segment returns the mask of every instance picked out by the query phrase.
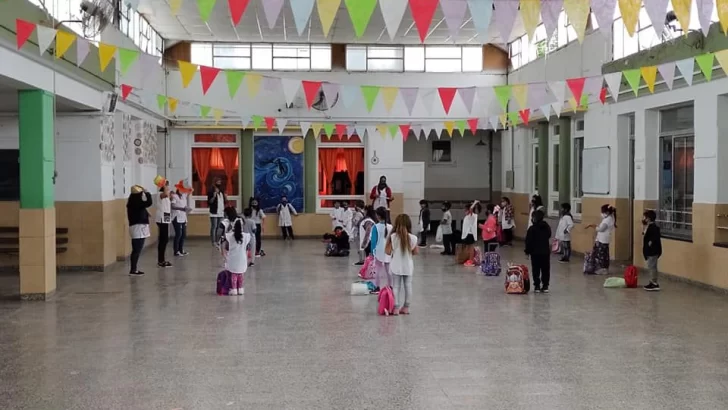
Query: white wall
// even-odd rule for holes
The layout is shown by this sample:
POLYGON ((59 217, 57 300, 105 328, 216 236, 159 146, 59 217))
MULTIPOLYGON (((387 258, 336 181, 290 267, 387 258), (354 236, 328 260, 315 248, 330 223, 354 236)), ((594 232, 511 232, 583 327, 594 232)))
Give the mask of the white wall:
POLYGON ((57 116, 55 124, 56 138, 56 168, 59 176, 56 181, 55 194, 56 201, 68 201, 72 202, 85 201, 101 201, 113 199, 112 188, 113 183, 110 170, 102 167, 101 152, 99 148, 101 131, 101 115, 96 115, 57 116))
POLYGON ((0 117, 0 149, 19 149, 19 137, 18 120, 17 116, 8 116, 6 117, 0 117))

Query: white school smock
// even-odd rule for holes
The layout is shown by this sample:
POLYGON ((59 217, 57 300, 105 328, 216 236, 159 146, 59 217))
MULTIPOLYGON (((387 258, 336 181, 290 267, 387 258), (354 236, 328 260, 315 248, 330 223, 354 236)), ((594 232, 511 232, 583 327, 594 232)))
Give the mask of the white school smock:
POLYGON ((234 232, 229 232, 225 234, 225 236, 228 243, 228 250, 226 262, 226 266, 227 270, 233 273, 245 273, 248 268, 247 247, 250 242, 250 234, 243 232, 242 235, 242 244, 236 241, 234 232))
POLYGON ((351 209, 347 208, 343 213, 343 226, 345 230, 350 237, 353 237, 353 225, 352 227, 353 219, 353 213, 351 209))
MULTIPOLYGON (((175 194, 174 199, 171 203, 174 207, 187 208, 188 206, 187 194, 181 194, 179 195, 175 194)), ((174 209, 176 210, 172 210, 172 221, 176 221, 178 223, 187 223, 187 212, 184 210, 178 210, 174 209)))
POLYGON ((224 217, 224 211, 225 205, 224 196, 222 192, 218 192, 216 195, 217 199, 217 212, 215 213, 210 212, 210 217, 217 217, 221 218, 224 217))
POLYGON ((291 214, 298 215, 295 209, 290 203, 284 204, 286 205, 280 204, 278 206, 278 227, 287 227, 292 226, 292 218, 291 214))
POLYGON ((250 219, 254 221, 257 225, 262 223, 266 216, 263 210, 262 209, 258 211, 257 211, 253 209, 252 212, 250 219))
POLYGON ((160 223, 167 223, 167 224, 171 222, 171 202, 169 196, 165 198, 161 198, 161 193, 159 198, 158 198, 155 216, 155 222, 160 223))
POLYGON ((555 236, 559 241, 571 241, 571 231, 574 226, 573 218, 569 215, 565 215, 561 217, 558 225, 555 236))
POLYGON ((605 244, 610 244, 611 234, 614 229, 615 223, 614 218, 610 215, 604 218, 603 218, 601 223, 596 227, 597 233, 596 237, 596 241, 605 244))
POLYGON ((377 208, 383 207, 388 210, 389 209, 389 205, 387 199, 387 192, 386 188, 382 190, 379 190, 379 195, 374 201, 373 205, 374 209, 379 209, 377 208))
POLYGON ((332 222, 332 231, 336 229, 336 227, 343 227, 344 212, 342 208, 334 208, 330 214, 332 222))
POLYGON ((418 239, 415 235, 409 233, 410 247, 410 252, 402 252, 401 248, 400 239, 396 233, 392 233, 390 237, 392 245, 392 256, 390 264, 390 272, 395 275, 408 276, 412 276, 414 268, 412 251, 417 247, 418 239))
POLYGON ((465 216, 463 220, 461 239, 465 239, 468 235, 472 235, 474 240, 478 241, 477 232, 477 214, 473 213, 469 213, 471 214, 465 216))

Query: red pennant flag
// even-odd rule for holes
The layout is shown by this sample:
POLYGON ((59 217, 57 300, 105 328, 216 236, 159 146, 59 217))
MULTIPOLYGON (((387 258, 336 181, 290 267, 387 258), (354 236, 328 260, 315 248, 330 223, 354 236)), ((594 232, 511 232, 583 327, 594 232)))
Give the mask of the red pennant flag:
POLYGON ((20 19, 16 19, 16 41, 18 50, 22 48, 22 47, 36 28, 36 24, 20 19))
POLYGON ((126 84, 122 84, 121 87, 122 102, 123 101, 125 101, 131 92, 133 88, 132 86, 126 84))
POLYGON ((199 66, 203 93, 205 95, 216 78, 221 70, 217 68, 204 66, 199 66))
POLYGON ((599 99, 602 104, 606 104, 606 100, 607 88, 603 86, 600 92, 599 99))
POLYGON ((525 109, 520 111, 519 110, 519 114, 521 119, 525 125, 527 125, 529 121, 530 115, 530 109, 525 109))
POLYGON ((458 88, 453 88, 439 87, 438 90, 443 105, 444 111, 445 109, 446 114, 449 114, 450 109, 456 93, 458 88))
POLYGON ((419 34, 422 44, 425 41, 435 12, 438 4, 439 0, 409 0, 409 6, 419 34))
POLYGON ((347 126, 344 124, 335 124, 335 129, 336 134, 339 139, 339 140, 343 140, 343 139, 347 132, 347 126))
POLYGON ((574 78, 566 80, 567 84, 573 95, 576 101, 580 103, 586 79, 582 77, 583 78, 574 78))
POLYGON ((272 132, 276 121, 274 117, 265 117, 264 120, 265 121, 268 132, 272 132))
POLYGON ((402 135, 405 142, 407 141, 408 137, 411 127, 411 125, 407 124, 401 124, 399 127, 402 135))
POLYGON ((302 81, 302 84, 304 91, 308 108, 310 109, 313 103, 317 97, 320 89, 321 89, 322 82, 318 81, 302 81))
POLYGON ((229 8, 231 16, 234 26, 239 25, 241 19, 248 5, 249 0, 228 0, 229 8))
POLYGON ((468 120, 467 120, 470 130, 474 136, 476 134, 478 126, 478 120, 477 118, 473 118, 468 120))

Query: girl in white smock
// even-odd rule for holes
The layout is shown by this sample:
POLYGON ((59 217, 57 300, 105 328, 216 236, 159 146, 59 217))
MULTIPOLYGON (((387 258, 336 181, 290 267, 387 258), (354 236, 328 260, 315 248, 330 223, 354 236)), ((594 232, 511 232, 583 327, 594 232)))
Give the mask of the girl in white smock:
POLYGON ((226 259, 226 267, 230 275, 231 283, 229 295, 244 295, 244 275, 248 268, 247 248, 251 239, 251 235, 247 233, 243 232, 243 220, 237 217, 232 224, 232 230, 224 234, 227 246, 226 259))

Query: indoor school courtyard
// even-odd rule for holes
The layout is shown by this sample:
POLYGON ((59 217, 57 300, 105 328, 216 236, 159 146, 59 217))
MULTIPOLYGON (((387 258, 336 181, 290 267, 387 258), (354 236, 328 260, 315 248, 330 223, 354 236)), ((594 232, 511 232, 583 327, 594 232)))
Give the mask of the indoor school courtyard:
POLYGON ((728 7, 719 0, 0 0, 0 410, 427 409, 553 409, 720 410, 728 408, 728 160, 728 35, 728 7))

